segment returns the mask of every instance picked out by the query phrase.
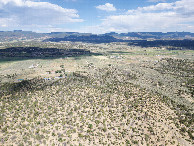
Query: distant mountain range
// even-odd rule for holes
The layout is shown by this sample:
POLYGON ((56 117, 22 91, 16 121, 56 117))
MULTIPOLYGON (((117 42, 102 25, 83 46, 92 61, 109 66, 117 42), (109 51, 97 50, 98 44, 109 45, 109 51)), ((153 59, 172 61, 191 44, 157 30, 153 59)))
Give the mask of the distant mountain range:
POLYGON ((186 32, 169 32, 165 33, 159 32, 136 32, 120 33, 112 32, 104 34, 97 35, 89 33, 68 32, 60 32, 42 33, 38 33, 30 31, 15 30, 13 31, 0 31, 0 41, 5 41, 20 40, 37 39, 47 41, 57 41, 55 42, 62 41, 78 41, 95 43, 99 43, 103 42, 105 43, 122 41, 129 40, 164 40, 183 39, 194 39, 194 33, 186 32))
POLYGON ((134 32, 122 33, 118 34, 113 32, 109 33, 106 33, 106 35, 109 35, 121 37, 127 39, 185 39, 194 38, 194 33, 186 32, 169 32, 165 33, 159 32, 134 32))
POLYGON ((128 40, 125 40, 113 37, 114 36, 106 35, 69 35, 71 36, 66 36, 62 38, 56 38, 58 37, 52 38, 50 38, 43 41, 47 41, 56 42, 64 41, 79 42, 95 43, 104 43, 119 42, 124 42, 128 40))

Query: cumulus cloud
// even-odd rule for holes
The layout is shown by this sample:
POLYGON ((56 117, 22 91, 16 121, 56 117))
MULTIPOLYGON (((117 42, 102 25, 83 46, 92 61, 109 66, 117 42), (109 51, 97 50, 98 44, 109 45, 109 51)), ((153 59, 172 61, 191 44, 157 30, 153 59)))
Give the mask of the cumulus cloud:
POLYGON ((167 10, 172 9, 174 4, 172 3, 160 3, 156 5, 153 5, 145 7, 140 7, 139 6, 138 11, 152 11, 167 10))
POLYGON ((160 3, 158 4, 145 7, 140 7, 136 9, 132 10, 128 10, 125 14, 119 15, 114 15, 108 16, 104 19, 103 19, 101 24, 97 26, 96 25, 96 29, 93 26, 93 30, 97 30, 103 32, 108 32, 113 31, 120 32, 141 31, 161 31, 165 32, 170 31, 189 31, 194 32, 194 9, 193 4, 194 6, 194 1, 192 0, 181 0, 176 2, 168 3, 160 3))
POLYGON ((112 5, 114 4, 106 3, 107 4, 103 5, 96 6, 96 8, 101 10, 108 11, 116 11, 116 8, 112 5))
MULTIPOLYGON (((173 9, 179 14, 185 17, 191 17, 194 18, 191 16, 194 16, 194 6, 193 8, 194 4, 194 0, 182 0, 180 1, 176 1, 175 3, 175 7, 173 9)), ((194 22, 194 19, 193 20, 194 22)))
MULTIPOLYGON (((126 15, 110 16, 105 19, 102 25, 105 26, 109 26, 113 31, 113 29, 118 32, 138 31, 153 31, 164 30, 170 26, 172 30, 172 26, 173 27, 176 29, 175 25, 181 20, 174 19, 176 20, 172 21, 170 20, 175 17, 176 14, 172 12, 167 12, 165 13, 142 13, 131 15, 126 15)), ((108 30, 107 28, 106 30, 108 30)))
POLYGON ((177 1, 172 3, 159 3, 155 5, 151 5, 146 7, 139 7, 135 10, 128 10, 128 14, 133 12, 134 14, 134 12, 153 11, 164 11, 169 10, 174 11, 178 13, 184 14, 188 13, 186 14, 194 14, 194 9, 193 4, 194 6, 194 0, 179 0, 181 1, 177 1))
POLYGON ((54 4, 52 4, 48 2, 41 2, 29 0, 0 0, 0 26, 17 27, 21 26, 25 27, 30 26, 39 25, 45 26, 49 24, 50 25, 64 24, 72 22, 82 22, 83 20, 79 18, 79 16, 77 10, 73 9, 66 9, 54 4))

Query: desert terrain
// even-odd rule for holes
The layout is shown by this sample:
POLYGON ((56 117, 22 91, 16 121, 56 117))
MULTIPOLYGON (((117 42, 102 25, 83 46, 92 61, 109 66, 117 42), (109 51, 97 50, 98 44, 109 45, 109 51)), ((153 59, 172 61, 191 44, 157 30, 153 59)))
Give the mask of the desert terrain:
POLYGON ((90 52, 87 54, 83 54, 44 58, 3 58, 0 63, 0 145, 73 145, 85 146, 92 145, 154 145, 170 145, 190 146, 194 145, 194 89, 194 51, 185 49, 170 50, 165 47, 148 47, 144 48, 139 46, 129 45, 125 42, 93 44, 92 43, 70 42, 26 42, 22 43, 18 42, 12 43, 2 43, 0 49, 15 47, 32 47, 66 49, 82 49, 90 52))

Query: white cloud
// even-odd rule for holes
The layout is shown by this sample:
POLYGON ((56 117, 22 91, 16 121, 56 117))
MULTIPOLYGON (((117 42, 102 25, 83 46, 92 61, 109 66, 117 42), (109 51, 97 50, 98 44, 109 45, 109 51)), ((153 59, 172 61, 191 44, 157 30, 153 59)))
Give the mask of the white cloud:
POLYGON ((170 31, 187 31, 194 32, 194 0, 182 0, 171 3, 160 3, 158 4, 145 7, 140 7, 134 10, 130 10, 126 13, 121 15, 113 15, 109 16, 104 19, 103 19, 101 24, 97 26, 93 26, 92 29, 93 32, 99 33, 99 31, 102 33, 113 31, 118 32, 142 31, 161 31, 165 32, 170 31))
POLYGON ((96 8, 101 10, 108 11, 116 11, 116 8, 112 5, 114 4, 106 3, 107 4, 103 5, 96 6, 96 8))
MULTIPOLYGON (((189 17, 194 16, 194 6, 193 8, 194 4, 194 0, 183 0, 179 1, 176 1, 175 4, 174 10, 179 14, 185 17, 189 17)), ((193 20, 194 22, 194 19, 193 20)))
POLYGON ((35 26, 35 25, 42 26, 54 25, 58 25, 63 24, 74 22, 82 22, 83 20, 79 18, 79 16, 77 10, 73 9, 66 9, 59 6, 55 4, 52 4, 48 2, 40 2, 29 0, 0 0, 0 26, 6 26, 10 28, 19 27, 25 27, 29 28, 35 26))
POLYGON ((160 3, 156 5, 152 5, 147 7, 139 7, 138 10, 147 11, 155 11, 164 10, 168 10, 173 8, 173 3, 160 3))
POLYGON ((157 11, 170 10, 174 9, 174 5, 176 4, 173 3, 159 3, 155 5, 151 5, 146 7, 139 7, 135 10, 129 10, 128 9, 127 14, 133 13, 144 12, 142 11, 146 12, 147 11, 148 12, 153 11, 157 11))
MULTIPOLYGON (((175 17, 176 14, 172 12, 167 12, 165 13, 139 13, 132 15, 126 15, 110 16, 105 19, 102 25, 105 26, 109 26, 113 31, 113 28, 118 32, 138 31, 154 31, 165 30, 167 27, 172 26, 176 28, 175 25, 180 21, 175 19, 176 20, 172 21, 170 20, 175 17)), ((107 28, 104 29, 108 30, 107 28)))

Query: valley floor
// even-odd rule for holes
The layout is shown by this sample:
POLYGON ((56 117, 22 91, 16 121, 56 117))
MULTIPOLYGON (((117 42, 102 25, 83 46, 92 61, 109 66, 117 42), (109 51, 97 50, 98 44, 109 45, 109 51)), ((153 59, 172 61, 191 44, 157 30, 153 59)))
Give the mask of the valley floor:
MULTIPOLYGON (((176 145, 187 146, 194 145, 193 134, 194 123, 193 112, 193 60, 189 59, 181 58, 182 52, 178 52, 178 56, 172 56, 171 52, 163 51, 161 56, 156 56, 156 50, 139 51, 130 49, 123 53, 115 49, 119 46, 112 47, 112 50, 107 50, 105 46, 100 53, 105 52, 105 55, 71 59, 62 59, 46 61, 37 60, 40 65, 36 68, 30 69, 27 67, 35 61, 30 60, 1 64, 0 73, 1 77, 0 98, 0 145, 98 145, 170 145, 168 146, 176 145), (16 72, 15 77, 9 77, 4 74, 11 75, 18 67, 23 68, 23 72, 16 72), (54 77, 60 75, 60 70, 64 78, 54 79, 54 77), (17 82, 13 82, 18 78, 25 79, 17 82), (46 74, 46 71, 51 71, 51 74, 46 74), (43 78, 51 78, 51 80, 46 80, 43 78), (19 66, 22 62, 25 66, 19 66)), ((188 56, 194 52, 187 51, 188 56)))

